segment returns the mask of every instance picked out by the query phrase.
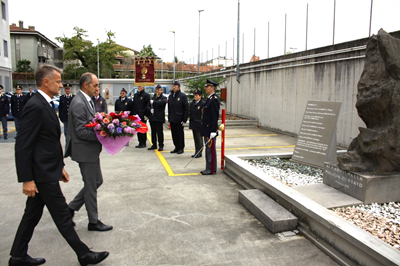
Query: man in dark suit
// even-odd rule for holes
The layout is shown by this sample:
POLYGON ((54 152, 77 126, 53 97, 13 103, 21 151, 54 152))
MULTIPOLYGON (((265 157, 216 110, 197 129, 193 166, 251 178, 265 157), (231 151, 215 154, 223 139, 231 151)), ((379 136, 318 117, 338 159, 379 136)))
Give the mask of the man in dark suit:
POLYGON ((22 111, 27 101, 27 97, 26 96, 22 94, 22 89, 18 84, 16 87, 16 92, 11 98, 11 110, 14 120, 17 136, 18 134, 19 127, 20 123, 20 119, 22 114, 22 111))
POLYGON ((32 88, 29 88, 29 93, 26 94, 27 100, 29 100, 33 95, 34 94, 32 88))
POLYGON ((68 120, 70 124, 66 142, 66 150, 65 157, 71 156, 71 159, 79 163, 79 167, 81 171, 84 186, 69 204, 71 215, 74 216, 74 211, 79 211, 82 206, 85 205, 89 220, 88 231, 107 231, 112 229, 112 226, 103 224, 98 218, 97 197, 97 190, 103 182, 99 157, 102 147, 96 136, 95 130, 84 126, 93 120, 94 114, 94 105, 91 99, 95 90, 99 85, 98 79, 94 74, 87 72, 82 75, 80 79, 80 90, 71 103, 69 111, 69 116, 68 120))
POLYGON ((106 99, 105 99, 100 95, 100 91, 99 88, 96 88, 94 94, 92 98, 92 100, 94 103, 95 108, 95 112, 99 112, 100 113, 105 112, 103 113, 108 113, 108 108, 107 104, 106 99))
MULTIPOLYGON (((150 94, 145 91, 143 86, 138 86, 138 90, 135 94, 133 100, 133 107, 131 113, 133 115, 139 115, 139 116, 141 120, 145 125, 147 122, 147 118, 148 114, 150 111, 150 94)), ((147 133, 137 133, 137 136, 139 144, 134 147, 139 148, 145 148, 146 146, 146 137, 147 133)))
POLYGON ((202 157, 203 140, 200 133, 201 129, 201 124, 203 105, 204 107, 205 102, 202 98, 202 91, 197 89, 194 93, 194 99, 191 104, 190 107, 190 112, 189 129, 192 129, 193 137, 195 145, 195 152, 191 157, 199 158, 202 157))
POLYGON ((180 154, 184 153, 185 142, 184 135, 184 126, 187 121, 188 117, 188 102, 187 97, 185 93, 181 92, 180 87, 180 83, 176 81, 173 84, 173 93, 170 94, 168 100, 168 120, 171 126, 171 134, 175 148, 170 152, 180 154))
POLYGON ((21 119, 21 128, 15 146, 16 169, 19 182, 23 182, 23 193, 28 196, 25 211, 18 229, 15 238, 10 254, 12 256, 9 261, 9 266, 20 265, 40 265, 46 263, 44 258, 32 258, 27 254, 28 244, 35 228, 41 218, 44 206, 46 205, 59 231, 77 255, 81 265, 96 264, 102 261, 108 256, 108 252, 93 252, 80 240, 73 227, 69 209, 60 187, 59 181, 68 182, 70 177, 64 169, 64 165, 60 140, 61 131, 55 111, 51 104, 52 97, 58 94, 62 86, 61 81, 61 70, 53 66, 43 65, 36 70, 35 76, 38 88, 38 92, 32 97, 25 107, 21 119))
POLYGON ((66 139, 68 132, 68 117, 69 107, 74 96, 75 95, 71 94, 71 84, 67 83, 64 85, 65 95, 60 96, 59 107, 59 117, 64 126, 64 135, 66 139))
POLYGON ((4 94, 2 93, 3 87, 4 86, 0 85, 0 118, 2 125, 3 129, 3 133, 4 139, 8 139, 7 116, 8 118, 9 112, 9 104, 8 97, 4 94))
POLYGON ((205 90, 208 96, 205 104, 203 108, 203 116, 202 121, 201 134, 204 138, 204 143, 207 143, 205 152, 206 154, 206 170, 200 172, 203 175, 209 175, 216 174, 217 168, 216 140, 216 138, 218 135, 218 123, 220 104, 219 100, 215 92, 215 88, 219 85, 214 82, 207 79, 205 86, 205 90))
POLYGON ((153 97, 150 101, 150 107, 151 107, 149 116, 149 120, 151 128, 151 132, 152 146, 147 150, 152 150, 157 149, 157 136, 158 138, 158 151, 162 151, 164 146, 164 142, 163 125, 165 122, 165 107, 167 103, 167 98, 163 94, 163 88, 158 84, 155 89, 155 93, 153 97))

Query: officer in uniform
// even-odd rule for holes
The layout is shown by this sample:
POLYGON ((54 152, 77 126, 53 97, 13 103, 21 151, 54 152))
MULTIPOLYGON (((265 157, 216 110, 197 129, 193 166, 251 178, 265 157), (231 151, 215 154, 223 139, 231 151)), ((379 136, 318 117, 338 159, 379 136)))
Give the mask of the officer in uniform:
POLYGON ((27 97, 26 96, 22 94, 22 89, 18 84, 16 87, 16 92, 11 98, 11 110, 14 120, 16 131, 17 136, 19 127, 20 119, 21 118, 23 109, 27 101, 27 97))
MULTIPOLYGON (((138 86, 138 90, 135 94, 133 100, 133 107, 131 113, 131 114, 135 115, 139 115, 140 119, 145 125, 147 121, 147 116, 149 115, 150 109, 150 97, 149 93, 145 92, 144 87, 142 86, 138 86)), ((148 133, 137 133, 138 140, 139 144, 135 147, 138 148, 142 148, 146 147, 146 134, 148 133)))
POLYGON ((216 174, 217 168, 216 142, 216 138, 218 134, 218 123, 220 104, 219 100, 215 92, 215 88, 219 85, 214 82, 207 79, 205 86, 205 90, 207 95, 207 99, 203 108, 203 114, 202 121, 201 134, 204 138, 204 142, 207 143, 206 148, 206 169, 200 173, 203 175, 209 175, 216 174))
POLYGON ((181 92, 180 87, 180 83, 176 81, 173 84, 173 92, 169 95, 168 102, 168 121, 170 122, 171 130, 172 137, 175 148, 170 152, 180 154, 184 153, 185 142, 184 135, 184 125, 187 121, 188 117, 188 102, 187 97, 185 93, 181 92))
POLYGON ((122 88, 119 99, 116 100, 114 110, 116 111, 114 112, 118 114, 121 112, 127 111, 131 111, 132 107, 132 100, 127 97, 126 98, 127 92, 124 88, 122 88))
POLYGON ((105 112, 103 113, 108 113, 108 107, 105 99, 100 95, 100 91, 98 87, 96 87, 94 93, 93 97, 92 95, 92 100, 94 104, 95 108, 95 112, 99 112, 100 113, 105 112))
POLYGON ((193 137, 195 145, 195 152, 191 157, 199 158, 203 156, 201 151, 203 146, 203 140, 200 133, 201 129, 201 122, 202 110, 205 103, 205 102, 202 98, 202 91, 197 89, 194 93, 194 99, 191 104, 190 107, 190 113, 189 118, 190 116, 189 125, 189 129, 192 129, 193 137))
POLYGON ((69 107, 72 100, 74 96, 75 95, 71 94, 71 84, 68 83, 64 85, 65 95, 63 95, 60 97, 59 108, 59 117, 64 126, 64 132, 65 138, 67 138, 68 126, 68 119, 69 107))
POLYGON ((157 149, 157 136, 158 138, 158 151, 162 151, 164 144, 163 123, 165 123, 165 107, 167 103, 167 98, 163 94, 163 88, 158 84, 155 90, 155 93, 153 97, 150 101, 150 108, 149 120, 151 128, 151 132, 152 146, 147 150, 157 149))
POLYGON ((3 133, 4 139, 8 139, 7 116, 8 118, 9 112, 9 103, 8 98, 3 92, 2 94, 3 87, 4 86, 0 85, 0 119, 2 123, 3 133))

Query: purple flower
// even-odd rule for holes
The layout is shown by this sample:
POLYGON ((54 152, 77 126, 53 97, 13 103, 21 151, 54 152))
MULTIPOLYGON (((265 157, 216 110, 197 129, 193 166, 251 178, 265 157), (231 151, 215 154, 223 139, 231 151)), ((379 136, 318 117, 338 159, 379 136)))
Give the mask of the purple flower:
POLYGON ((117 127, 116 130, 118 134, 122 134, 122 128, 121 127, 117 127))

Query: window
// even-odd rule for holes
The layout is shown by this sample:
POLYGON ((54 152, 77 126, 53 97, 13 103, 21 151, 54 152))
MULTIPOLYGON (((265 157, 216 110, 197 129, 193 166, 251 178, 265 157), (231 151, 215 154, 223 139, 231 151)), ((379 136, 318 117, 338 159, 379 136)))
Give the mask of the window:
POLYGON ((7 20, 6 13, 7 15, 6 10, 6 6, 4 2, 1 2, 2 14, 2 18, 5 20, 7 20))
POLYGON ((8 57, 8 44, 6 40, 3 40, 4 52, 4 56, 7 57, 8 57))

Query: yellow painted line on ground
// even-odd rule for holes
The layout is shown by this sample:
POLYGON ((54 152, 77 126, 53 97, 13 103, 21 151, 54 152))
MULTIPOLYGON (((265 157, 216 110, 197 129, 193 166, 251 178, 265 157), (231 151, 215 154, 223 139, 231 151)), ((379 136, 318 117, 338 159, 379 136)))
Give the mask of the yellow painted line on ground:
MULTIPOLYGON (((296 146, 294 145, 284 145, 280 146, 272 146, 254 147, 248 147, 230 148, 225 148, 225 150, 245 150, 260 149, 264 149, 281 148, 293 148, 296 146)), ((187 152, 193 152, 196 150, 184 150, 187 152)), ((167 152, 169 151, 163 151, 159 153, 167 152)), ((219 151, 222 149, 216 149, 219 151)))
MULTIPOLYGON (((258 135, 229 135, 224 137, 226 138, 230 138, 247 137, 262 137, 277 136, 277 134, 260 134, 258 135)), ((186 137, 185 135, 185 139, 193 139, 193 137, 186 137)), ((171 138, 163 138, 166 139, 173 139, 171 138)))
MULTIPOLYGON (((17 130, 15 128, 12 130, 7 129, 9 130, 7 130, 8 134, 13 132, 17 130)), ((0 133, 0 136, 3 136, 4 134, 3 130, 1 135, 0 133)), ((11 128, 12 128, 12 127, 11 126, 11 128)))
MULTIPOLYGON (((200 175, 200 173, 192 173, 176 174, 174 173, 168 163, 165 159, 165 158, 161 153, 160 151, 156 150, 154 150, 160 161, 164 167, 169 176, 181 176, 196 175, 200 175)), ((147 134, 147 138, 149 141, 152 146, 151 138, 148 132, 147 134)))

